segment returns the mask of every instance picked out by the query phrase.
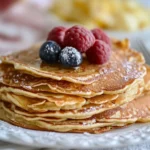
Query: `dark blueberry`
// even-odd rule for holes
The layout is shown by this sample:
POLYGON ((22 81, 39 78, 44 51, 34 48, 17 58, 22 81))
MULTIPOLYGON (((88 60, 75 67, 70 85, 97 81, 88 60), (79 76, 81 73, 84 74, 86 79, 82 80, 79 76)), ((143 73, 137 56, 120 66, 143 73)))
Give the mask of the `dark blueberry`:
POLYGON ((39 56, 40 54, 40 58, 47 63, 53 63, 58 62, 59 54, 61 50, 60 46, 55 42, 53 41, 48 41, 46 42, 41 46, 39 56))
POLYGON ((80 52, 76 49, 72 47, 65 47, 60 53, 59 57, 60 63, 66 67, 75 67, 79 66, 82 62, 82 56, 80 52))

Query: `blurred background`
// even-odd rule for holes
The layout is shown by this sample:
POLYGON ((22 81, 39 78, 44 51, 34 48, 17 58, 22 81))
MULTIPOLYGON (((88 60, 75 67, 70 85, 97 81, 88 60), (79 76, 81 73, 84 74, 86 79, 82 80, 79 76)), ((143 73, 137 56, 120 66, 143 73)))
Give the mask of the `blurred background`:
POLYGON ((47 37, 48 33, 54 26, 59 25, 70 26, 74 24, 80 24, 90 29, 97 27, 102 28, 112 37, 119 38, 129 38, 133 47, 134 47, 135 39, 139 38, 143 38, 147 46, 150 46, 150 0, 0 0, 0 55, 5 55, 12 52, 27 48, 35 43, 40 41, 44 41, 47 37))

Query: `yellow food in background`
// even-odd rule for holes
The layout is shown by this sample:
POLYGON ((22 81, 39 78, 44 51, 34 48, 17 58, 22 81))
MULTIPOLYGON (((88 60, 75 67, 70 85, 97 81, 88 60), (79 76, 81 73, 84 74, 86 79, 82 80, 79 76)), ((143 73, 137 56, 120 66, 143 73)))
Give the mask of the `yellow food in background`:
POLYGON ((73 22, 85 25, 88 28, 100 27, 105 29, 116 30, 135 31, 150 26, 150 11, 140 5, 134 0, 54 0, 54 4, 50 10, 52 12, 62 19, 63 20, 69 22, 73 22))

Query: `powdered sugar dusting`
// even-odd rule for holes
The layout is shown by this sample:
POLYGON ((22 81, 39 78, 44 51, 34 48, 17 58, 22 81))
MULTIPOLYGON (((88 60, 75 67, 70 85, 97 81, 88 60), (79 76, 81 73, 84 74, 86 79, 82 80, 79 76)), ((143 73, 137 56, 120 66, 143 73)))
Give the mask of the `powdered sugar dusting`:
POLYGON ((64 63, 72 66, 74 65, 77 66, 81 64, 82 60, 82 54, 81 56, 80 52, 78 52, 75 48, 71 47, 66 47, 62 50, 61 54, 61 58, 62 62, 66 62, 64 63))

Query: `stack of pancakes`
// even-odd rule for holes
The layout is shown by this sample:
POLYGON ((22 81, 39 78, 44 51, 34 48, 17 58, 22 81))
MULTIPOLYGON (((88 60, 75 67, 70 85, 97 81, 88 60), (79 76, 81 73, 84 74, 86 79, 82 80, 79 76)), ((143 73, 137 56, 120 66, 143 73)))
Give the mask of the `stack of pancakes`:
POLYGON ((138 121, 146 121, 150 120, 150 101, 148 92, 150 88, 150 70, 148 66, 146 66, 143 56, 139 53, 130 49, 128 40, 118 41, 113 39, 112 44, 112 54, 110 59, 106 64, 100 65, 91 64, 84 58, 83 62, 78 68, 65 68, 59 64, 47 64, 41 61, 39 54, 40 43, 27 50, 23 51, 7 56, 1 57, 0 72, 0 119, 21 127, 39 130, 45 130, 63 132, 81 132, 98 133, 110 130, 111 129, 125 126, 138 121))

